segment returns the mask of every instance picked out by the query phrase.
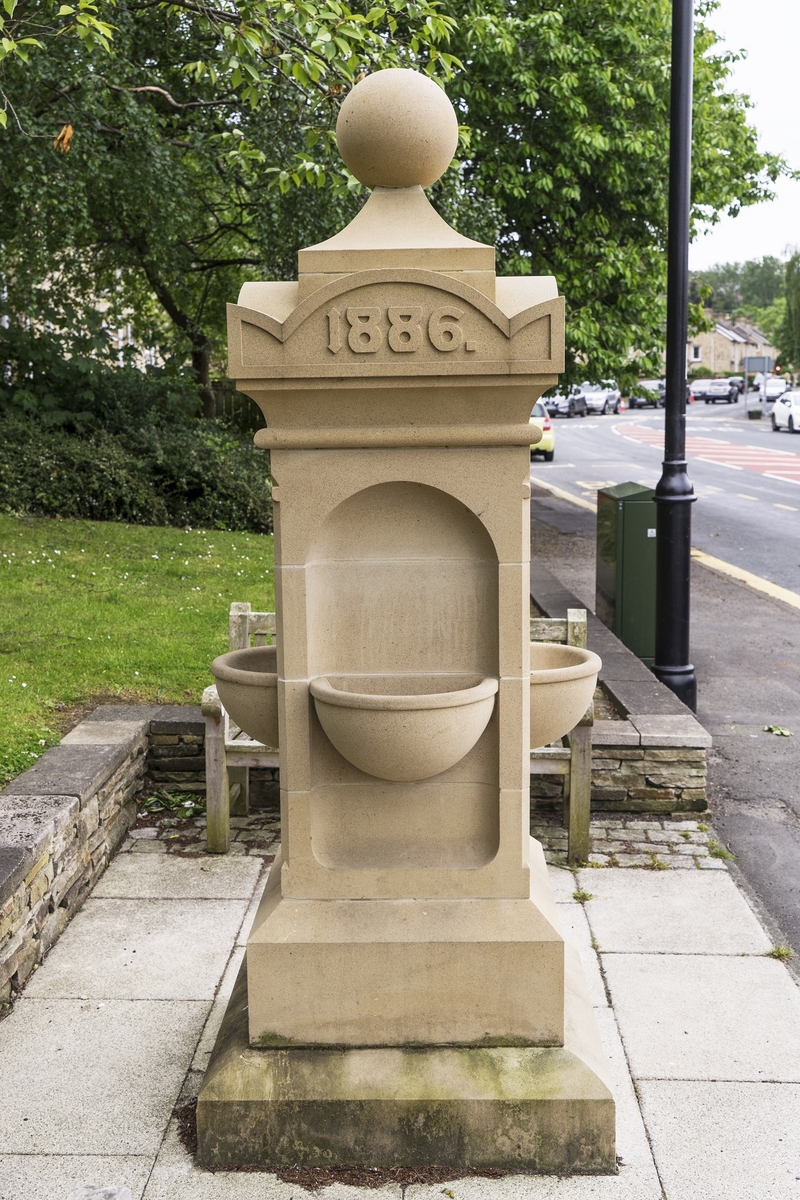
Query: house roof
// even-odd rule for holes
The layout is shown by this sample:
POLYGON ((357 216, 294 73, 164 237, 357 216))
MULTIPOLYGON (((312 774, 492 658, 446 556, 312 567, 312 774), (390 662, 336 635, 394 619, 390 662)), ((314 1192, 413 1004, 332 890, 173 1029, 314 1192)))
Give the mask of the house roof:
POLYGON ((732 342, 742 344, 748 344, 749 339, 743 330, 737 329, 722 322, 717 322, 715 331, 726 339, 732 342))

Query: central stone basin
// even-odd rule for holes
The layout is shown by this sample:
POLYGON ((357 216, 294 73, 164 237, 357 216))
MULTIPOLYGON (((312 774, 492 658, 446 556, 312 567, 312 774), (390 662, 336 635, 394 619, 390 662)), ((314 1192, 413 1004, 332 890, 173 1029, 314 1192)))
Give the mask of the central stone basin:
POLYGON ((496 679, 476 674, 454 673, 429 675, 332 675, 315 678, 309 683, 317 714, 327 737, 344 758, 369 775, 393 781, 417 781, 435 776, 455 765, 476 745, 491 717, 499 684, 496 679))

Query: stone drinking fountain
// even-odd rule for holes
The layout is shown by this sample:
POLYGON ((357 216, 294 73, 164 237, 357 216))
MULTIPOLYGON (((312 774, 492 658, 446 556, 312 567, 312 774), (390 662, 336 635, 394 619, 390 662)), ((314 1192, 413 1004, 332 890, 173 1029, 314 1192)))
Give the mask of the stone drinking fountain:
POLYGON ((550 277, 495 278, 494 249, 460 236, 438 216, 423 193, 447 168, 457 148, 457 121, 447 97, 431 80, 408 70, 386 70, 363 79, 344 101, 336 130, 340 152, 351 172, 373 191, 356 218, 332 239, 299 252, 298 282, 247 283, 229 313, 230 374, 267 419, 255 443, 270 450, 274 484, 277 645, 225 654, 212 665, 222 701, 245 732, 280 749, 282 843, 247 942, 246 959, 222 1025, 197 1105, 199 1158, 208 1166, 318 1164, 487 1166, 553 1172, 614 1172, 614 1103, 580 965, 561 935, 541 846, 529 837, 529 752, 570 731, 590 703, 600 662, 594 653, 568 646, 530 646, 529 452, 531 407, 563 369, 563 301, 550 277))

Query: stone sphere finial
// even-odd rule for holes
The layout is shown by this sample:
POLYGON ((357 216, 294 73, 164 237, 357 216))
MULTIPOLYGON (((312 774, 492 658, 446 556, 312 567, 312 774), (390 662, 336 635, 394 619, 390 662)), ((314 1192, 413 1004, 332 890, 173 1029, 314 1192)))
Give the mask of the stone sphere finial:
POLYGON ((402 188, 415 186, 429 187, 444 173, 454 156, 458 141, 458 122, 452 105, 443 90, 427 76, 409 69, 391 68, 367 76, 355 86, 344 101, 337 121, 336 134, 339 151, 347 167, 360 182, 369 187, 402 188))

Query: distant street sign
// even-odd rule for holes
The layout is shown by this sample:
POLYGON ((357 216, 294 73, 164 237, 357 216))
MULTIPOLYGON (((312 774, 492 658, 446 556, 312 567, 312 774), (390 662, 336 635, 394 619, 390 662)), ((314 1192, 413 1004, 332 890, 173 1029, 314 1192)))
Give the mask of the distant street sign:
POLYGON ((753 356, 744 358, 744 369, 746 373, 757 372, 769 373, 773 371, 774 365, 774 360, 766 356, 753 356))

